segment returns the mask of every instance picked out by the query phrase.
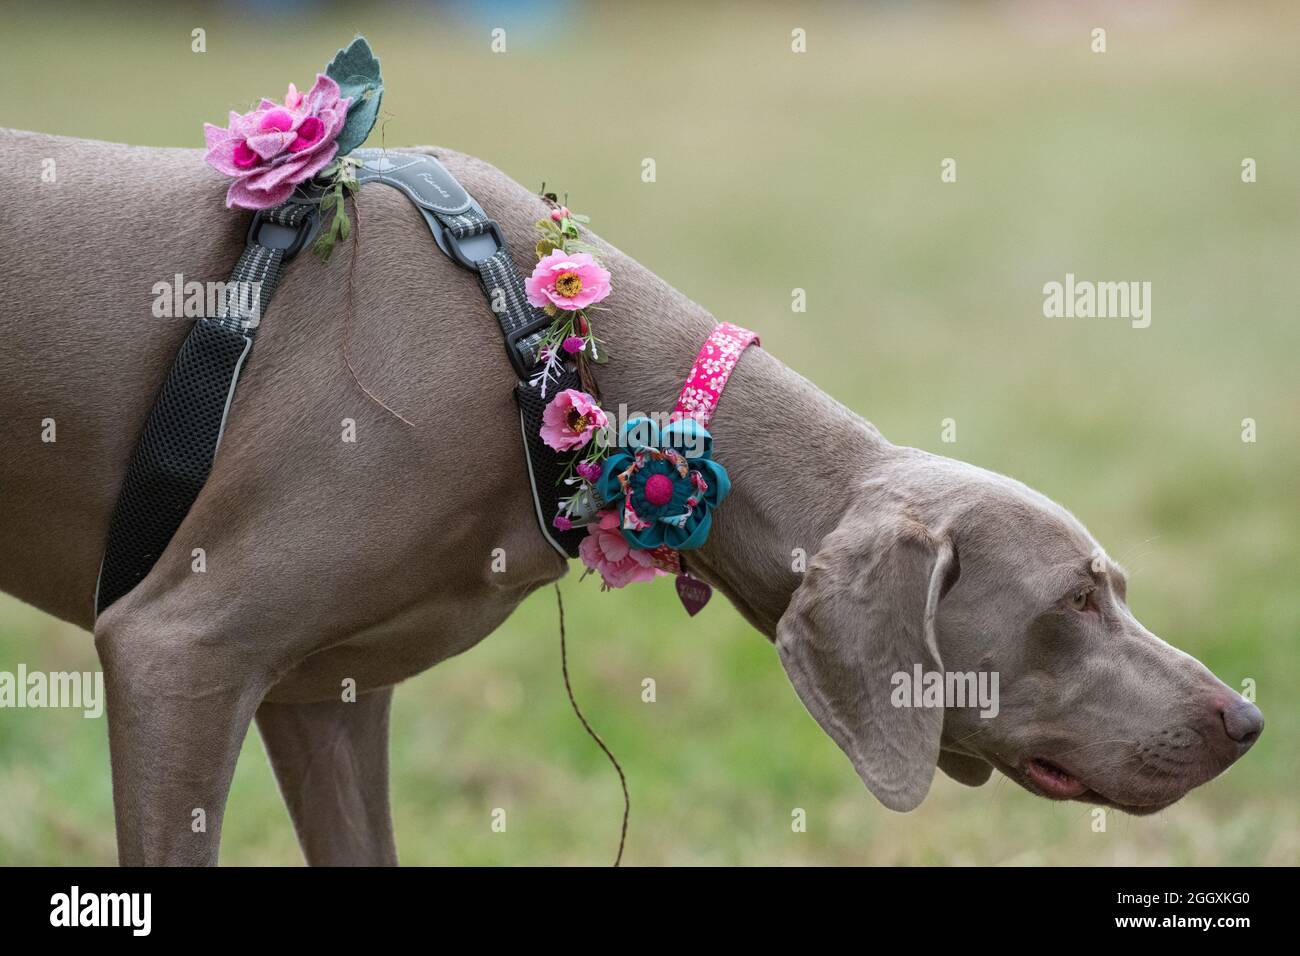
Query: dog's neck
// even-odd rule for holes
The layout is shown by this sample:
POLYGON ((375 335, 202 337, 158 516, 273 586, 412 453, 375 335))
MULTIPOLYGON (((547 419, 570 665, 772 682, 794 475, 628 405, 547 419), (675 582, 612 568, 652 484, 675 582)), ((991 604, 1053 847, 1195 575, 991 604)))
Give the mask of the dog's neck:
POLYGON ((823 538, 837 527, 868 468, 890 447, 874 428, 765 351, 751 348, 738 364, 712 424, 715 445, 732 478, 732 494, 718 510, 710 539, 688 567, 724 592, 751 623, 770 638, 823 538))
MULTIPOLYGON (((753 346, 744 352, 726 387, 710 425, 716 459, 727 469, 733 483, 730 495, 717 510, 706 546, 684 554, 687 571, 720 589, 752 625, 771 639, 808 562, 826 535, 835 528, 864 475, 893 447, 870 425, 761 348, 753 346)), ((597 370, 605 406, 612 411, 625 402, 629 412, 664 415, 671 410, 700 347, 716 322, 710 314, 627 257, 612 251, 605 257, 615 277, 616 291, 596 332, 605 343, 610 362, 597 370)))

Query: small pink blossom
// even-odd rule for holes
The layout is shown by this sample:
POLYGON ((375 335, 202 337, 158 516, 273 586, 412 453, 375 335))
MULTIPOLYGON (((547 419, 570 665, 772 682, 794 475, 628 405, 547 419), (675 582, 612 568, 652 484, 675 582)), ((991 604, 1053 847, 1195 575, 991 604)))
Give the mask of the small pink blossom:
POLYGON ((228 129, 205 123, 204 130, 208 150, 204 160, 220 172, 232 178, 225 205, 259 210, 273 207, 287 200, 299 184, 312 178, 328 165, 337 152, 336 139, 345 124, 350 100, 339 96, 340 90, 335 81, 320 73, 310 91, 303 95, 291 83, 283 105, 263 99, 258 108, 244 115, 230 112, 228 129))
POLYGON ((540 260, 525 284, 528 301, 536 307, 551 305, 567 311, 582 309, 606 298, 610 292, 610 273, 596 262, 590 254, 580 253, 569 255, 557 249, 540 260))
POLYGON ((562 206, 551 211, 550 218, 557 223, 570 216, 570 211, 565 207, 562 206))
POLYGON ((666 573, 654 566, 648 551, 632 549, 620 531, 617 511, 612 510, 602 513, 599 523, 588 526, 588 536, 579 543, 579 555, 585 566, 599 572, 605 585, 610 588, 621 588, 632 583, 651 580, 666 573))
POLYGON ((580 448, 588 443, 596 430, 607 426, 608 421, 604 412, 589 394, 573 389, 565 389, 554 396, 543 412, 543 424, 539 433, 546 444, 559 452, 580 448))
POLYGON ((553 526, 562 532, 566 532, 572 529, 572 521, 566 516, 557 514, 553 520, 553 526))
POLYGON ((602 472, 602 466, 598 463, 586 461, 582 461, 577 464, 575 469, 580 477, 589 482, 593 483, 598 480, 602 472))
POLYGON ((581 351, 585 345, 585 341, 582 337, 576 336, 569 336, 562 342, 562 347, 565 352, 570 354, 574 354, 581 351))

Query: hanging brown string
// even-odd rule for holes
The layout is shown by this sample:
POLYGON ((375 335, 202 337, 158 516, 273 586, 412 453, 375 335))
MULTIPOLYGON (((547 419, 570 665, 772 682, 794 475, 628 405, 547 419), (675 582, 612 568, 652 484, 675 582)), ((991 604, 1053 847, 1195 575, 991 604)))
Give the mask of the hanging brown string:
MULTIPOLYGON (((352 232, 353 239, 347 286, 347 305, 342 336, 342 350, 345 363, 355 384, 369 399, 406 425, 415 428, 415 424, 394 410, 362 384, 351 361, 348 346, 350 336, 352 315, 355 311, 355 295, 354 282, 356 265, 360 251, 359 242, 360 224, 359 205, 353 196, 353 212, 354 224, 352 232)), ((344 214, 347 199, 345 195, 343 208, 336 211, 335 215, 344 214)))
POLYGON ((599 735, 593 729, 581 711, 574 696, 568 672, 563 603, 560 587, 557 582, 555 589, 559 614, 562 671, 565 685, 572 708, 586 731, 606 755, 618 774, 622 788, 624 801, 624 808, 620 841, 614 867, 620 867, 626 839, 630 809, 630 796, 624 771, 618 761, 599 735))

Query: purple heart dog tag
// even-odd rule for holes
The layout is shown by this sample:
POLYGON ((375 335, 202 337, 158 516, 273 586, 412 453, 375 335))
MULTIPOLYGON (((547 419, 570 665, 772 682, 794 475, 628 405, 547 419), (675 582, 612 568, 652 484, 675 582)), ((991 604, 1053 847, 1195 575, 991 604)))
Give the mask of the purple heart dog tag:
POLYGON ((713 590, 708 583, 685 574, 677 576, 675 584, 678 596, 690 616, 695 616, 710 600, 713 590))

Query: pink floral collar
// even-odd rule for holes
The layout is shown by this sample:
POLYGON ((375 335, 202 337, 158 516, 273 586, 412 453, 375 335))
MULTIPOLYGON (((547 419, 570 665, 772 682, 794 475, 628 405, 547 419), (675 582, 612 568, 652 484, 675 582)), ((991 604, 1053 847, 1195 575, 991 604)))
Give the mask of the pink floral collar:
MULTIPOLYGON (((761 344, 758 335, 754 332, 729 322, 723 322, 715 328, 703 344, 688 375, 669 421, 692 418, 706 428, 710 423, 724 388, 745 348, 752 344, 761 344)), ((656 567, 665 572, 681 576, 686 574, 681 553, 663 544, 649 553, 656 567)))

